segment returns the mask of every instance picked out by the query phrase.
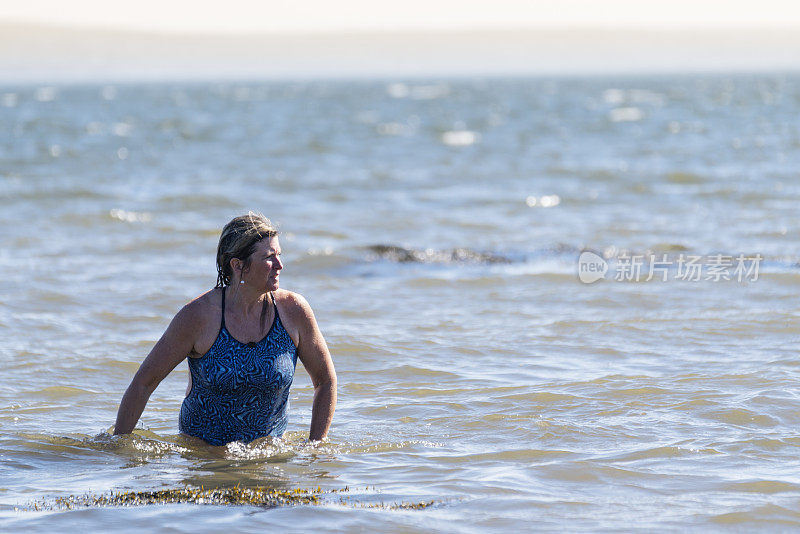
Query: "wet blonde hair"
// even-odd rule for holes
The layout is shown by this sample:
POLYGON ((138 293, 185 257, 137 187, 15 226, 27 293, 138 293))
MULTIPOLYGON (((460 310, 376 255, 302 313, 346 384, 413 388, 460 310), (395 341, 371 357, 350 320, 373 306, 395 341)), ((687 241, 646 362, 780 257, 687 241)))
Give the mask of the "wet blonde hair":
POLYGON ((243 270, 248 270, 252 254, 255 250, 257 243, 263 239, 278 236, 278 231, 271 221, 262 214, 250 212, 248 214, 236 217, 224 226, 219 241, 216 258, 218 275, 216 287, 220 288, 230 285, 233 273, 230 263, 230 259, 237 258, 244 262, 243 270))

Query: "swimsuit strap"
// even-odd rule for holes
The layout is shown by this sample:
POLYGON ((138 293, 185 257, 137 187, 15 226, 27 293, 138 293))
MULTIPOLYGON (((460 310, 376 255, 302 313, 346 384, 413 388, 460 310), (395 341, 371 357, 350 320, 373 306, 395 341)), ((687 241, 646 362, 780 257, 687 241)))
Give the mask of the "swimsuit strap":
POLYGON ((223 287, 222 298, 221 306, 222 306, 221 328, 225 328, 225 322, 224 318, 225 308, 225 299, 226 289, 227 288, 223 287))
POLYGON ((273 292, 270 292, 270 295, 273 305, 275 317, 274 318, 273 323, 276 323, 279 319, 279 314, 275 299, 273 292))

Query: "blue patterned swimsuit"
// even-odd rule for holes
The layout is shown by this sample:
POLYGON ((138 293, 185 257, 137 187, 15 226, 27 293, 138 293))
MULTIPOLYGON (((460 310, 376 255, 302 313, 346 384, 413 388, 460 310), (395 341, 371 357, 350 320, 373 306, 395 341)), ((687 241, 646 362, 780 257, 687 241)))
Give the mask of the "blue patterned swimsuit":
POLYGON ((219 333, 211 348, 200 358, 187 358, 192 380, 191 390, 182 403, 179 419, 179 427, 181 432, 200 438, 212 445, 222 445, 234 441, 251 441, 262 436, 281 436, 286 430, 288 419, 288 398, 297 360, 296 347, 281 322, 273 296, 274 320, 268 334, 258 343, 240 343, 225 328, 225 288, 222 294, 222 319, 219 333))

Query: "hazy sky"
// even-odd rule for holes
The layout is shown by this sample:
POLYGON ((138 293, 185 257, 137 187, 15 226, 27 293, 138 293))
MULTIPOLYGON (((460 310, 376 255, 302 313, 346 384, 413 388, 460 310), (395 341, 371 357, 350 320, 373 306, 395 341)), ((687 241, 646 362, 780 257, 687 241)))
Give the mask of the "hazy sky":
POLYGON ((446 29, 471 28, 581 26, 603 27, 616 26, 634 26, 679 27, 686 26, 731 27, 800 27, 800 0, 444 0, 407 0, 390 2, 379 0, 229 0, 212 2, 197 0, 141 0, 125 3, 103 0, 24 0, 16 2, 7 1, 0 4, 0 21, 52 23, 71 26, 78 25, 190 32, 294 31, 299 30, 325 31, 387 29, 438 28, 446 29))

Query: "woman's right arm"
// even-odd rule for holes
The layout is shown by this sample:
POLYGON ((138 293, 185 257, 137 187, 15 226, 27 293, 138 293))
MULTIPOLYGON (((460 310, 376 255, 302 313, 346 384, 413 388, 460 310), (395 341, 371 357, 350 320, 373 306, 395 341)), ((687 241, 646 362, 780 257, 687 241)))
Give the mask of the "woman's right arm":
POLYGON ((194 346, 199 323, 200 305, 198 301, 193 301, 178 312, 164 333, 139 368, 122 398, 115 423, 114 434, 128 434, 134 429, 152 393, 163 379, 184 359, 189 355, 194 346))

